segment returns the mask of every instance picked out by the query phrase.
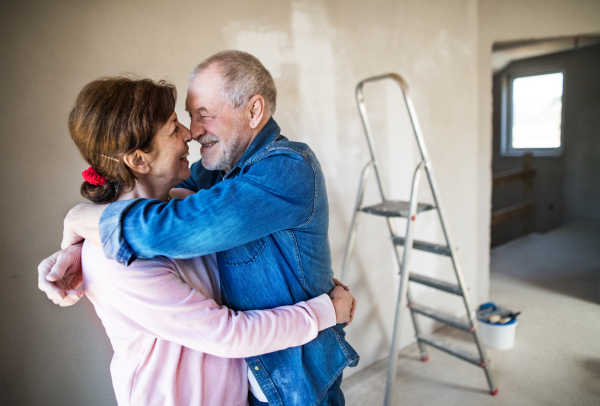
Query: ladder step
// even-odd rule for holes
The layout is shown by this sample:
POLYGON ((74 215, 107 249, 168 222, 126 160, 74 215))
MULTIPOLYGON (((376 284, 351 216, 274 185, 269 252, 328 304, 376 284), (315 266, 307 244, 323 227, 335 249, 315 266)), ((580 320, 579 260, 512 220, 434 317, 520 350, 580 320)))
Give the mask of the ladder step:
MULTIPOLYGON (((413 240, 413 248, 415 249, 446 256, 452 256, 451 250, 448 246, 444 246, 427 242, 417 240, 413 240)), ((396 236, 392 239, 394 244, 404 246, 405 242, 405 238, 403 237, 396 236)))
POLYGON ((484 368, 485 364, 481 358, 478 354, 469 352, 461 347, 457 346, 433 336, 418 334, 417 339, 421 342, 427 344, 475 365, 484 368))
POLYGON ((441 311, 429 308, 425 306, 413 303, 408 305, 412 311, 453 327, 470 333, 474 332, 474 328, 470 324, 468 321, 463 318, 456 317, 448 313, 441 311))
POLYGON ((431 278, 411 272, 410 271, 409 278, 410 281, 418 283, 437 289, 460 296, 464 296, 462 290, 458 285, 436 279, 431 278))
MULTIPOLYGON (((410 202, 402 201, 386 201, 375 205, 361 208, 362 211, 368 213, 380 216, 389 217, 402 217, 406 218, 409 216, 410 202)), ((436 207, 430 204, 419 203, 417 209, 417 214, 425 211, 431 210, 436 207)))

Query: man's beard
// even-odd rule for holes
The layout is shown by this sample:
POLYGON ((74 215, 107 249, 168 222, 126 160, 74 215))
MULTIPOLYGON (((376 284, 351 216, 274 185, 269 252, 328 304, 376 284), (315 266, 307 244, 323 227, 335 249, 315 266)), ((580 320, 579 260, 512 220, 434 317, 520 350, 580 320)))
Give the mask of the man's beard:
POLYGON ((232 169, 237 162, 233 162, 238 156, 240 151, 239 151, 246 135, 246 129, 243 124, 243 120, 239 119, 234 122, 233 133, 227 140, 227 142, 219 141, 221 151, 218 160, 213 164, 206 163, 204 159, 201 162, 205 169, 213 171, 217 170, 222 171, 232 169))

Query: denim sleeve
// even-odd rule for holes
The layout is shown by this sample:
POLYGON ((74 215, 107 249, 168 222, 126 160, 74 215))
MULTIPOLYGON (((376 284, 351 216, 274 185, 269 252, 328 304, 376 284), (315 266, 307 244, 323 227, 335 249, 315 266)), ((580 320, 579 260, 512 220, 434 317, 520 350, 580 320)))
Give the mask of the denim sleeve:
POLYGON ((105 254, 109 257, 129 265, 136 257, 154 257, 160 255, 175 258, 190 258, 224 250, 238 246, 281 230, 298 227, 308 222, 314 213, 316 186, 316 174, 311 162, 303 156, 295 154, 285 155, 281 154, 267 157, 251 166, 247 172, 235 178, 222 181, 210 189, 201 190, 183 200, 175 199, 167 203, 156 200, 137 199, 113 208, 114 203, 105 211, 101 219, 100 231, 105 254))

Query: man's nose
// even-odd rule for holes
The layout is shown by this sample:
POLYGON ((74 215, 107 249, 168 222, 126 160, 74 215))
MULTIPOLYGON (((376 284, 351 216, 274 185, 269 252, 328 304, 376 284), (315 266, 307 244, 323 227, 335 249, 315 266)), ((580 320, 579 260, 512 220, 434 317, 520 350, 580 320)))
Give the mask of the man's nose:
POLYGON ((182 138, 186 143, 191 141, 192 138, 190 130, 184 125, 183 124, 179 124, 181 128, 181 134, 182 138))
POLYGON ((193 122, 190 125, 191 134, 191 138, 196 141, 198 141, 200 137, 204 135, 206 132, 203 125, 200 123, 191 121, 193 122))

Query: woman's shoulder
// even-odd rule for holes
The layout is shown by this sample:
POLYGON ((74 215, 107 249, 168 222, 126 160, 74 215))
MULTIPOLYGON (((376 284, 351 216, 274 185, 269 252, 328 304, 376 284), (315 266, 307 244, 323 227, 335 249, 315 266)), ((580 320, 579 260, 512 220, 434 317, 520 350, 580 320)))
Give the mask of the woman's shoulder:
POLYGON ((102 270, 102 272, 112 271, 117 272, 132 272, 148 270, 165 269, 173 271, 177 268, 173 260, 165 257, 147 258, 139 258, 127 266, 118 262, 118 261, 107 258, 102 248, 95 245, 85 240, 82 249, 82 268, 84 272, 93 272, 96 270, 102 270))

